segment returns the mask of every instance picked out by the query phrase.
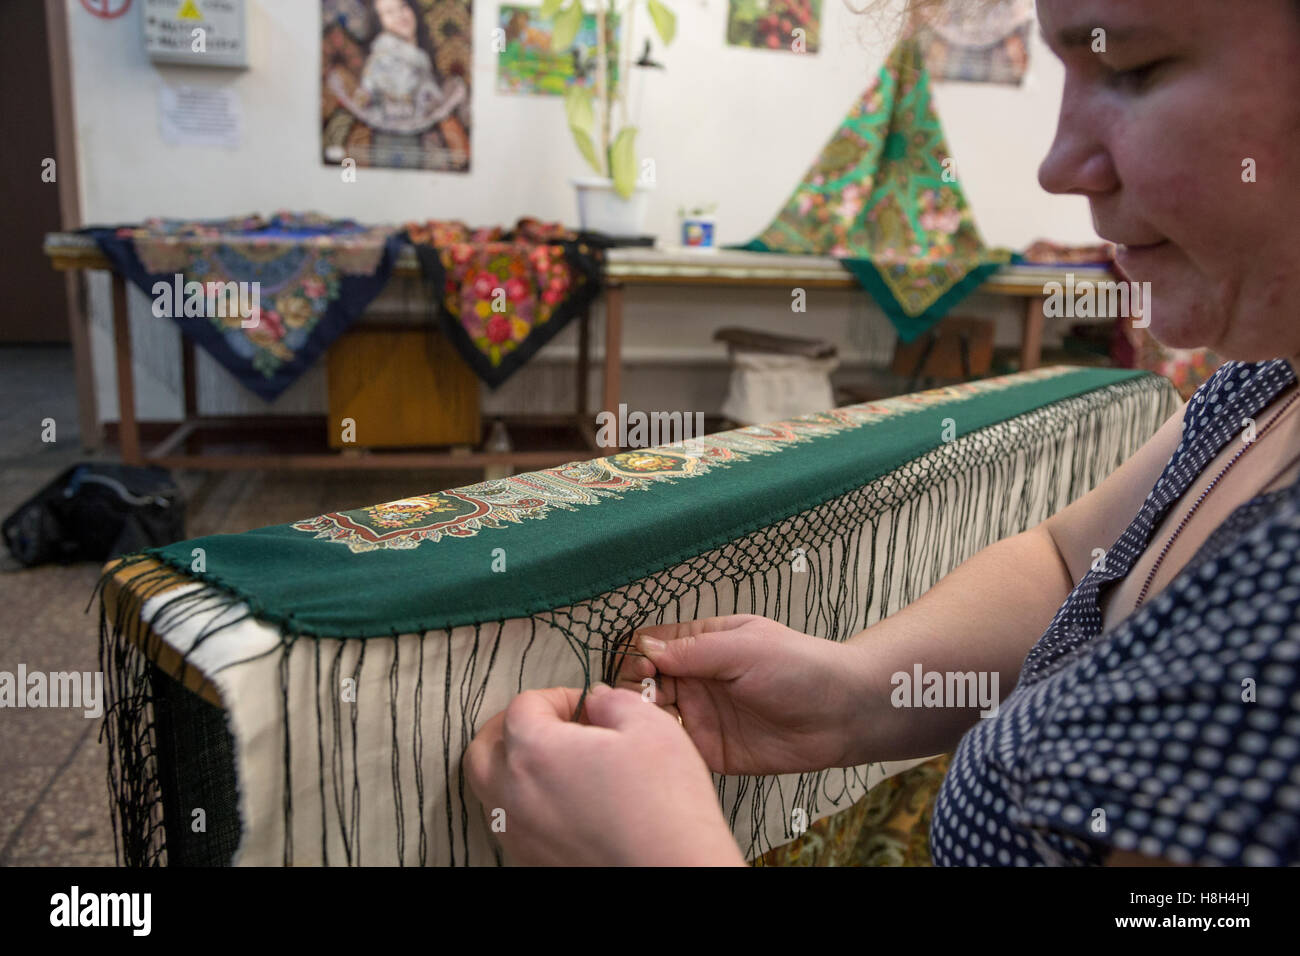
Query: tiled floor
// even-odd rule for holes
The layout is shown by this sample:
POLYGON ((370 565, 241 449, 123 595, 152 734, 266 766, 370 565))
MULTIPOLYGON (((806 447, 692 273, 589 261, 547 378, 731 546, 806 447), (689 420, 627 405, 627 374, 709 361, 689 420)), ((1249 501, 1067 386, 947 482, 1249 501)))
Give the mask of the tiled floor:
MULTIPOLYGON (((0 865, 113 865, 114 851, 106 781, 107 761, 99 736, 101 721, 87 718, 77 709, 0 709, 0 865)), ((482 480, 481 472, 318 472, 181 473, 175 476, 188 498, 187 534, 192 537, 219 532, 236 532, 482 480)), ((71 354, 63 348, 0 348, 0 519, 72 464, 92 458, 79 447, 71 354), (55 442, 42 442, 43 420, 53 418, 55 442)), ((95 671, 98 667, 97 629, 87 604, 100 574, 98 564, 23 569, 0 546, 0 670, 15 674, 21 662, 30 671, 95 671)))

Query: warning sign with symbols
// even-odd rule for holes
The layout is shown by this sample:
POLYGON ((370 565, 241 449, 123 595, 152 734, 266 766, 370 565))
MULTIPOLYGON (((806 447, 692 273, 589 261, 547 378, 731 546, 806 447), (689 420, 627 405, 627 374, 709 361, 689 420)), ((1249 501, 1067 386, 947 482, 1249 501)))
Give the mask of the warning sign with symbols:
POLYGON ((143 0, 142 17, 146 47, 152 61, 185 65, 247 68, 246 22, 244 0, 143 0))

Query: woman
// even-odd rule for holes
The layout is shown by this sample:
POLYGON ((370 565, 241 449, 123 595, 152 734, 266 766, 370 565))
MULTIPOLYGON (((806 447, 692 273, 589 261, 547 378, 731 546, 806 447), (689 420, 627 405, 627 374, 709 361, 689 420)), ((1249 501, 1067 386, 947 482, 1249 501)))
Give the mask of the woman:
POLYGON ((1216 0, 1038 0, 1041 30, 1066 69, 1059 128, 1039 179, 1050 192, 1087 196, 1099 235, 1121 245, 1118 263, 1130 280, 1151 282, 1150 332, 1172 348, 1210 347, 1230 360, 1153 438, 1100 486, 1040 526, 981 551, 906 609, 840 645, 795 633, 771 621, 747 615, 646 628, 617 688, 594 688, 582 723, 570 723, 580 692, 559 688, 525 693, 485 726, 465 756, 470 782, 485 806, 507 809, 503 846, 514 860, 539 863, 741 863, 706 772, 773 773, 955 752, 935 807, 930 849, 939 864, 1295 864, 1300 860, 1300 415, 1296 372, 1300 357, 1300 224, 1295 197, 1300 158, 1300 2, 1256 0, 1248 6, 1216 0), (889 675, 918 664, 928 671, 996 671, 1007 693, 993 718, 972 710, 892 708, 889 675), (658 707, 646 707, 635 690, 651 675, 658 680, 658 707))

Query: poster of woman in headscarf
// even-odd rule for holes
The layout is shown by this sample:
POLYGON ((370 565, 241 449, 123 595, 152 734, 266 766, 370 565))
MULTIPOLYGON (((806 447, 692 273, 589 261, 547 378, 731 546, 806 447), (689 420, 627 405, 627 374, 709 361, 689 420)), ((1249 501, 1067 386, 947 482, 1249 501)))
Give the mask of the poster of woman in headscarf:
POLYGON ((357 167, 385 167, 468 172, 470 163, 471 0, 322 0, 322 144, 324 162, 339 165, 351 158, 357 167))

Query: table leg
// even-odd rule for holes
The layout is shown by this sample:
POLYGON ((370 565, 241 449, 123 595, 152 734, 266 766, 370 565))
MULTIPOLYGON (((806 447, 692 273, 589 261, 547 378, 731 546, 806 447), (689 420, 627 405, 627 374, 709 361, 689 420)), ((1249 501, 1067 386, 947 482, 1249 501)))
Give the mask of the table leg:
POLYGON ((602 405, 603 409, 617 416, 621 393, 621 347, 623 288, 621 284, 611 282, 607 286, 605 294, 605 306, 606 310, 604 372, 602 405))
MULTIPOLYGON (((198 411, 197 390, 196 355, 194 343, 189 337, 182 333, 180 337, 180 345, 182 353, 182 381, 184 397, 184 419, 187 427, 197 422, 198 411)), ((184 443, 186 449, 189 444, 188 435, 193 434, 193 429, 191 428, 184 443)), ((156 457, 160 452, 155 448, 153 453, 156 457)))
POLYGON ((183 386, 184 398, 184 413, 187 420, 195 417, 198 411, 197 400, 197 386, 195 346, 190 338, 182 333, 181 338, 183 386))
POLYGON ((579 420, 585 420, 587 414, 588 402, 590 358, 590 313, 591 309, 590 303, 578 318, 579 330, 576 413, 579 420))
POLYGON ((136 416, 133 375, 133 363, 127 294, 125 279, 114 270, 113 275, 112 317, 114 332, 119 412, 119 445, 123 462, 128 465, 143 465, 140 447, 140 437, 136 416))
POLYGON ((103 445, 96 398, 90 331, 83 284, 83 272, 70 270, 64 273, 67 296, 70 339, 73 353, 79 418, 79 433, 82 446, 86 451, 97 452, 103 445))
POLYGON ((1047 301, 1046 297, 1034 296, 1027 299, 1023 320, 1020 371, 1026 371, 1038 368, 1041 364, 1042 341, 1045 321, 1044 308, 1047 301))

